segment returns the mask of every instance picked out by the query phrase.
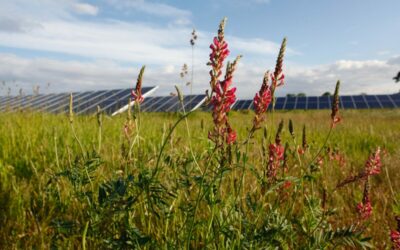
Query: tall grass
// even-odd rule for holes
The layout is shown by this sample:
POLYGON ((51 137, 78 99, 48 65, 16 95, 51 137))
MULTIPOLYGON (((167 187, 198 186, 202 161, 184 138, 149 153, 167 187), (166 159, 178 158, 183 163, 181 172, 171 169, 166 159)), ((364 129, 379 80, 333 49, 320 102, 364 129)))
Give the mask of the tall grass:
MULTIPOLYGON (((122 148, 126 141, 123 129, 126 117, 103 118, 101 152, 98 151, 97 117, 78 116, 73 119, 76 132, 87 154, 84 162, 81 150, 70 129, 68 118, 64 116, 29 113, 0 115, 0 197, 1 241, 2 248, 21 248, 57 246, 61 248, 81 248, 84 232, 86 248, 125 246, 132 244, 146 248, 184 248, 189 242, 193 248, 210 247, 232 248, 250 246, 255 247, 268 246, 267 239, 281 238, 292 248, 300 247, 300 241, 296 242, 286 239, 293 237, 290 231, 304 209, 303 191, 293 186, 287 191, 266 190, 261 196, 262 186, 258 178, 264 170, 263 133, 257 133, 249 145, 246 156, 242 153, 234 156, 235 167, 224 170, 224 180, 216 186, 211 186, 213 175, 203 181, 203 191, 198 199, 201 173, 194 161, 195 157, 202 171, 215 171, 216 163, 210 162, 209 154, 213 147, 206 135, 213 125, 209 113, 197 112, 188 117, 193 155, 191 153, 185 124, 181 122, 167 139, 168 130, 180 116, 176 114, 142 114, 141 148, 135 148, 131 160, 124 156, 122 148), (154 169, 162 144, 166 139, 167 143, 162 155, 157 179, 149 183, 149 176, 154 169), (243 160, 247 169, 240 197, 234 202, 243 160), (281 205, 283 210, 288 204, 292 204, 294 214, 271 212, 271 206, 281 205), (192 239, 188 240, 188 225, 192 224, 194 208, 197 198, 199 208, 195 219, 192 239), (265 194, 280 195, 281 201, 277 204, 266 198, 265 194), (276 226, 277 221, 290 228, 269 228, 265 225, 276 226), (90 172, 93 188, 87 180, 85 168, 90 172), (100 200, 100 190, 104 190, 107 195, 100 200)), ((395 198, 399 189, 399 177, 400 150, 398 143, 400 136, 400 111, 396 110, 381 111, 342 111, 342 121, 326 146, 344 158, 344 164, 328 157, 333 154, 324 150, 323 163, 317 170, 317 180, 313 188, 321 192, 315 197, 322 198, 322 189, 333 190, 340 181, 362 169, 369 153, 379 145, 388 152, 383 157, 383 172, 371 180, 373 212, 363 236, 373 237, 370 243, 379 248, 390 245, 389 227, 394 228, 395 198), (375 121, 368 124, 365 120, 375 121)), ((307 139, 309 147, 301 160, 302 168, 294 155, 289 162, 285 178, 299 178, 307 169, 304 165, 319 148, 329 128, 329 114, 325 111, 276 112, 275 120, 293 121, 296 145, 301 143, 302 124, 307 124, 307 139)), ((361 183, 355 183, 329 194, 326 206, 336 209, 330 220, 336 230, 357 222, 356 204, 362 200, 363 187, 361 183)), ((252 125, 253 113, 235 113, 230 113, 230 122, 237 130, 238 138, 245 138, 252 125)), ((293 142, 286 125, 281 136, 283 141, 293 142)), ((306 187, 304 194, 311 193, 311 187, 306 187)), ((289 154, 294 154, 295 144, 289 154)), ((267 128, 267 139, 270 133, 267 128)))

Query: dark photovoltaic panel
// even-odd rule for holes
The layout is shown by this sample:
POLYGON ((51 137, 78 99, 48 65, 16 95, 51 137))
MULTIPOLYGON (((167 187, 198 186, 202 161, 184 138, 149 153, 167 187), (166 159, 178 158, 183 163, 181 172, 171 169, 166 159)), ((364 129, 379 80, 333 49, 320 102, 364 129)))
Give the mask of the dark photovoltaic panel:
MULTIPOLYGON (((95 113, 98 105, 105 113, 113 115, 120 113, 126 110, 128 106, 128 101, 131 95, 131 89, 117 89, 113 90, 90 91, 73 93, 73 105, 75 114, 88 114, 95 113)), ((16 96, 0 96, 0 112, 9 112, 25 110, 33 110, 54 113, 66 113, 69 109, 69 93, 62 93, 58 94, 47 94, 16 96)), ((391 95, 368 95, 340 96, 340 109, 369 109, 392 108, 400 108, 400 94, 393 94, 391 95)), ((332 96, 326 96, 296 97, 291 96, 287 97, 276 97, 275 110, 310 109, 330 109, 332 105, 332 96)), ((146 112, 172 112, 183 111, 177 96, 165 96, 151 97, 147 96, 141 106, 141 111, 146 112)), ((206 95, 189 95, 184 97, 184 107, 187 112, 199 107, 205 102, 206 95)), ((252 99, 246 100, 237 100, 232 106, 232 110, 254 110, 254 103, 252 99)), ((143 95, 145 96, 154 91, 155 87, 142 88, 143 95)), ((212 106, 203 106, 202 109, 206 111, 210 111, 212 106)), ((272 110, 272 105, 270 105, 268 110, 272 110)))
POLYGON ((307 101, 307 97, 299 97, 298 96, 296 105, 295 109, 306 109, 307 101))
POLYGON ((364 109, 368 108, 368 104, 367 104, 363 95, 358 95, 360 96, 353 96, 353 98, 355 105, 357 109, 364 109))
MULTIPOLYGON (((339 104, 341 109, 369 109, 392 108, 400 108, 400 94, 394 94, 392 95, 366 95, 344 96, 340 96, 339 100, 339 104)), ((290 96, 288 97, 280 97, 276 98, 275 110, 309 109, 331 109, 333 97, 331 96, 322 96, 318 97, 314 96, 308 97, 294 97, 290 96)), ((252 103, 252 100, 238 100, 232 108, 234 110, 239 110, 254 109, 253 105, 249 106, 246 106, 245 103, 252 103)), ((271 104, 268 109, 271 110, 271 104)))
MULTIPOLYGON (((177 96, 157 96, 155 97, 151 97, 145 98, 144 102, 139 106, 142 112, 183 112, 182 105, 177 96)), ((183 106, 186 112, 193 110, 201 106, 206 99, 206 95, 188 95, 183 97, 183 106)))
POLYGON ((282 97, 278 97, 277 99, 276 97, 275 109, 283 109, 284 106, 286 102, 286 98, 282 97))
POLYGON ((307 109, 317 109, 319 108, 318 101, 318 97, 308 97, 307 100, 307 109))
POLYGON ((400 94, 393 94, 395 95, 391 95, 390 97, 394 103, 397 107, 400 107, 400 94))
POLYGON ((331 108, 331 104, 332 100, 331 100, 330 96, 320 96, 322 97, 318 97, 318 109, 329 109, 331 108))
POLYGON ((287 97, 286 99, 286 103, 284 107, 282 108, 284 109, 291 110, 289 109, 294 109, 296 104, 297 98, 298 97, 287 97))
MULTIPOLYGON (((104 113, 111 114, 119 111, 128 105, 129 98, 131 98, 131 89, 117 89, 115 90, 106 90, 94 91, 78 92, 72 93, 73 99, 73 111, 77 114, 86 114, 95 113, 98 105, 104 113)), ((58 94, 50 94, 32 95, 9 97, 0 97, 0 111, 5 112, 10 112, 24 110, 31 110, 55 113, 64 113, 69 111, 69 105, 70 93, 62 93, 58 94)), ((143 87, 142 91, 143 97, 154 91, 156 87, 143 87)))

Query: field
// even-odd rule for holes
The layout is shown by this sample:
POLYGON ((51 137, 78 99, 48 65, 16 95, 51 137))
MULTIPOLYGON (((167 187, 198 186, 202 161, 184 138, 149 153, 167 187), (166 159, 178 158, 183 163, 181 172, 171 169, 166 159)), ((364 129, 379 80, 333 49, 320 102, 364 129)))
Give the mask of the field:
POLYGON ((395 216, 399 211, 400 170, 400 110, 339 111, 343 120, 333 129, 329 139, 325 142, 330 129, 330 110, 320 111, 297 111, 268 113, 266 123, 245 143, 255 113, 230 112, 229 123, 237 132, 237 143, 220 151, 208 138, 208 132, 214 126, 210 112, 194 112, 187 117, 181 114, 135 113, 135 117, 80 116, 71 118, 67 116, 35 113, 0 114, 0 249, 56 248, 63 249, 135 248, 154 249, 206 248, 231 249, 276 249, 368 248, 391 249, 390 230, 396 228, 395 216), (372 216, 361 218, 355 206, 363 200, 364 180, 357 180, 339 188, 335 187, 347 178, 362 172, 368 158, 380 146, 382 166, 380 173, 369 177, 369 196, 372 206, 372 216), (279 162, 276 178, 271 181, 266 171, 269 163, 268 146, 273 143, 281 120, 284 127, 279 137, 285 148, 285 159, 279 162), (294 133, 290 134, 289 119, 293 122, 294 133), (306 147, 303 138, 303 125, 306 129, 306 147))

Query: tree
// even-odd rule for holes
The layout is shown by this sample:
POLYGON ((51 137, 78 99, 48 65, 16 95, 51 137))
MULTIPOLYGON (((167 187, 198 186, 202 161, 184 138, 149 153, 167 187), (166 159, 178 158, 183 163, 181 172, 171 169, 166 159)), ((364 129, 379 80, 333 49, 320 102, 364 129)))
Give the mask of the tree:
POLYGON ((331 96, 333 95, 329 92, 326 92, 321 95, 323 96, 331 96))

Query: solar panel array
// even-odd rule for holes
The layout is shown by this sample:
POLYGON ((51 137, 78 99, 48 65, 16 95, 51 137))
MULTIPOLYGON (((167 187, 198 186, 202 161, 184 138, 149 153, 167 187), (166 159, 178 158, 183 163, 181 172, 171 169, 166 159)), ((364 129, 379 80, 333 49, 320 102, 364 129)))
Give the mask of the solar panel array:
MULTIPOLYGON (((127 106, 127 103, 131 95, 131 89, 116 89, 114 90, 88 91, 84 92, 78 92, 72 93, 73 97, 73 109, 76 114, 86 114, 95 113, 98 105, 106 114, 113 114, 127 106)), ((0 102, 0 112, 12 112, 24 110, 32 110, 53 113, 64 113, 69 111, 69 99, 70 93, 61 93, 59 94, 47 94, 6 97, 1 97, 0 102)), ((141 89, 144 96, 155 90, 155 87, 145 87, 141 89)))
MULTIPOLYGON (((130 97, 131 93, 131 89, 116 89, 112 90, 90 91, 73 93, 73 103, 74 113, 79 114, 88 114, 95 113, 98 105, 106 113, 112 115, 124 112, 128 108, 127 101, 130 97)), ((66 113, 69 109, 69 99, 70 93, 62 93, 58 94, 48 94, 0 97, 0 112, 10 112, 24 110, 32 110, 53 113, 66 113)), ((400 94, 394 94, 392 95, 370 95, 340 96, 340 108, 345 109, 367 109, 371 108, 375 109, 386 108, 400 108, 400 94)), ((332 96, 312 96, 310 97, 276 97, 275 110, 310 109, 331 109, 332 96)), ((142 90, 144 96, 146 97, 141 105, 141 111, 146 112, 182 112, 183 108, 177 96, 157 96, 153 97, 149 96, 157 87, 144 87, 142 90)), ((185 111, 190 111, 196 109, 202 105, 206 99, 206 95, 186 95, 183 101, 185 111)), ((253 100, 237 100, 232 107, 233 110, 247 110, 254 109, 253 100)), ((203 107, 203 110, 211 110, 211 106, 203 107)))
MULTIPOLYGON (((400 108, 400 94, 395 94, 391 95, 366 95, 344 96, 340 96, 340 109, 370 109, 393 108, 400 108)), ((312 96, 310 97, 280 97, 276 98, 275 109, 278 110, 307 109, 330 109, 332 102, 332 96, 312 96)), ((233 110, 249 110, 254 108, 253 100, 240 100, 236 101, 232 107, 233 110)))
POLYGON ((184 106, 185 111, 190 111, 196 109, 202 105, 206 99, 206 95, 188 95, 183 97, 183 101, 184 105, 181 104, 177 96, 165 96, 147 97, 141 105, 140 107, 141 111, 146 112, 182 112, 184 106))

